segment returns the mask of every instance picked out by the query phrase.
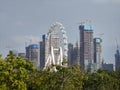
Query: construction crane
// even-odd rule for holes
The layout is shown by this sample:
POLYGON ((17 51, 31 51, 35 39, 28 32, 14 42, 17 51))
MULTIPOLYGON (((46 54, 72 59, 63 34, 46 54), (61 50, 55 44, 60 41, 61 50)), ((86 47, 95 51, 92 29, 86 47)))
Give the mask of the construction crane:
POLYGON ((119 48, 119 47, 117 39, 115 39, 117 47, 117 51, 119 48))

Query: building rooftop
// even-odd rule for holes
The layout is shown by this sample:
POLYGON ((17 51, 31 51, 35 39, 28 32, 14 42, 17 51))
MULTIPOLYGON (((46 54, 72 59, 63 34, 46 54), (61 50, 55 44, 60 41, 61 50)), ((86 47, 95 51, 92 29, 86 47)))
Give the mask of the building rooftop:
POLYGON ((100 38, 94 38, 94 42, 98 44, 100 44, 102 41, 102 39, 100 38))
POLYGON ((39 45, 37 44, 32 44, 30 45, 26 48, 37 49, 39 48, 39 45))
POLYGON ((79 28, 81 30, 94 30, 94 27, 91 25, 80 25, 79 28))

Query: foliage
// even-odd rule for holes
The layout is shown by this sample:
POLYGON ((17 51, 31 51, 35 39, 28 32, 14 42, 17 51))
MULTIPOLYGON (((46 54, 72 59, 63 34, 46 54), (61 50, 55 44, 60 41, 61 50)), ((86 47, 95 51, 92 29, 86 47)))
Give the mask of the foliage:
POLYGON ((3 60, 1 54, 0 57, 0 90, 120 90, 120 71, 110 71, 98 70, 97 72, 91 73, 88 71, 89 72, 85 72, 78 66, 62 67, 64 66, 53 65, 47 70, 38 70, 34 67, 32 62, 29 62, 25 59, 17 56, 10 52, 8 56, 4 59, 3 60), (55 66, 57 71, 55 72, 51 71, 51 68, 55 68, 55 66))
POLYGON ((82 72, 80 72, 80 69, 76 66, 70 67, 72 68, 66 67, 56 66, 57 72, 46 71, 42 71, 42 70, 35 73, 36 74, 31 75, 31 79, 30 77, 29 81, 30 79, 29 83, 28 88, 34 90, 82 90, 83 80, 85 78, 82 72), (32 81, 34 82, 31 82, 32 81))
POLYGON ((8 89, 6 90, 17 90, 15 89, 20 90, 27 90, 27 84, 26 82, 29 78, 29 74, 35 70, 35 68, 34 68, 32 63, 30 62, 28 62, 24 59, 20 57, 18 57, 11 52, 10 53, 6 58, 4 61, 1 57, 0 60, 0 89, 4 90, 8 89))
POLYGON ((117 75, 118 72, 116 71, 117 72, 112 71, 98 70, 97 72, 89 74, 88 76, 88 80, 84 82, 84 87, 83 85, 84 89, 85 90, 120 90, 120 75, 119 77, 120 73, 117 75))

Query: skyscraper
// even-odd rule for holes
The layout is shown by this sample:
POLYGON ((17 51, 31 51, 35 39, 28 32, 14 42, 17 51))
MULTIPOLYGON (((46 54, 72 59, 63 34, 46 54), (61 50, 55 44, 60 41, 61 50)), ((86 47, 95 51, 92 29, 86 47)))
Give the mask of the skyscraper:
POLYGON ((58 65, 57 64, 61 62, 59 61, 58 61, 61 57, 59 56, 63 54, 59 51, 63 50, 60 48, 60 45, 63 43, 59 43, 62 41, 60 41, 60 37, 59 32, 55 31, 54 31, 49 34, 51 35, 43 35, 42 38, 43 39, 40 43, 40 68, 42 69, 47 67, 47 64, 49 64, 53 63, 51 60, 55 61, 54 62, 54 64, 58 65), (49 63, 47 62, 50 61, 49 63))
MULTIPOLYGON (((60 49, 60 37, 57 31, 55 31, 51 33, 49 44, 50 46, 48 47, 51 47, 52 45, 53 49, 54 56, 55 64, 59 63, 58 62, 57 59, 59 58, 60 52, 59 53, 60 49)), ((51 52, 51 49, 48 51, 51 52)))
POLYGON ((94 38, 94 60, 95 70, 99 70, 98 69, 102 68, 102 47, 101 42, 102 44, 102 39, 100 38, 94 38))
POLYGON ((74 63, 72 64, 76 65, 80 65, 80 49, 78 41, 75 45, 73 53, 73 57, 74 63))
POLYGON ((120 70, 120 50, 117 49, 119 48, 117 48, 115 56, 115 68, 116 72, 118 70, 120 70))
POLYGON ((68 46, 68 65, 80 65, 80 55, 79 50, 80 50, 78 42, 77 42, 75 46, 73 44, 69 43, 68 46))
POLYGON ((68 64, 69 66, 73 64, 73 52, 74 50, 73 45, 74 44, 70 43, 68 45, 68 64))
POLYGON ((94 58, 94 50, 93 35, 93 26, 89 25, 81 25, 79 26, 80 34, 80 65, 86 70, 90 68, 91 68, 94 58))
POLYGON ((40 61, 39 54, 39 46, 36 44, 32 44, 26 47, 26 59, 27 57, 29 61, 33 62, 34 66, 37 68, 39 68, 40 61))
POLYGON ((46 41, 46 35, 43 35, 42 37, 42 41, 40 43, 40 67, 41 69, 44 68, 45 64, 45 55, 46 49, 45 51, 46 41))

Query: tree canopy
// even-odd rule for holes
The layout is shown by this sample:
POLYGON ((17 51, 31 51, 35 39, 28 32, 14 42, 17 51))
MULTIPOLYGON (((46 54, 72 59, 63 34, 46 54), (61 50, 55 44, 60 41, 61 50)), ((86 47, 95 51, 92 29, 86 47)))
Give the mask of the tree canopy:
POLYGON ((28 62, 28 60, 17 56, 11 52, 10 52, 6 58, 4 59, 2 59, 2 55, 0 55, 0 90, 120 90, 120 71, 111 71, 99 70, 96 72, 92 73, 84 72, 85 71, 80 68, 82 67, 76 66, 64 67, 56 65, 51 66, 50 68, 55 67, 56 67, 57 71, 55 72, 51 72, 50 69, 46 70, 39 70, 34 67, 32 62, 28 62))

